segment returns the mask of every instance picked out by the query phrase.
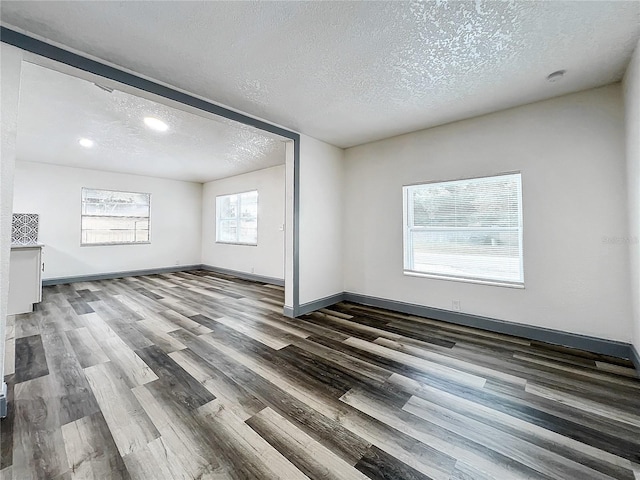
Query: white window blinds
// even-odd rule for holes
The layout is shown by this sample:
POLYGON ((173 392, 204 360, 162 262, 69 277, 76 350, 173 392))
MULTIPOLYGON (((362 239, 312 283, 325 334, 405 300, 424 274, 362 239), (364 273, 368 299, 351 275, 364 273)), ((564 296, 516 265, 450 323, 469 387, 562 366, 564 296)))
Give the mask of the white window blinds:
POLYGON ((229 243, 253 245, 257 245, 257 241, 258 191, 250 191, 242 193, 220 196, 216 197, 216 241, 220 243, 229 243))
POLYGON ((524 283, 522 252, 522 199, 520 174, 507 174, 496 176, 407 186, 403 188, 404 200, 404 269, 406 274, 422 274, 450 279, 503 283, 518 286, 524 283))

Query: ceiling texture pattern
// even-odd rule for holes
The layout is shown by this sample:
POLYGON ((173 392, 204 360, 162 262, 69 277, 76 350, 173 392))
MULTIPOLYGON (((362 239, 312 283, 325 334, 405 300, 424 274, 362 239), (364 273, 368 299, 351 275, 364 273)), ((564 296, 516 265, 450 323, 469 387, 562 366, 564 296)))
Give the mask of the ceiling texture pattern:
POLYGON ((266 135, 250 127, 222 118, 212 120, 117 90, 105 91, 91 82, 30 63, 24 62, 22 71, 17 143, 17 158, 21 160, 132 174, 153 176, 187 181, 204 182, 283 164, 286 159, 283 140, 266 135), (169 125, 167 132, 154 131, 146 127, 143 120, 146 116, 156 118, 169 125), (93 148, 83 148, 78 143, 80 138, 87 138, 94 142, 93 148))
POLYGON ((618 81, 622 77, 640 33, 640 2, 634 1, 477 1, 301 2, 28 2, 2 1, 3 24, 68 47, 217 102, 342 147, 346 147, 618 81), (545 81, 549 72, 566 69, 565 78, 555 84, 545 81))

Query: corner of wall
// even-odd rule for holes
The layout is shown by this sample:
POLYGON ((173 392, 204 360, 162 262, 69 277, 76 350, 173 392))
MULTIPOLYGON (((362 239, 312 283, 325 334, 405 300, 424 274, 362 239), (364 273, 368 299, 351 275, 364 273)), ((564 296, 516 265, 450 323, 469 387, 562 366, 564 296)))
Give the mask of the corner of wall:
POLYGON ((4 366, 5 329, 7 312, 9 281, 10 236, 13 205, 13 189, 19 96, 22 59, 22 50, 2 43, 1 48, 1 108, 1 120, 0 124, 1 134, 0 152, 2 159, 0 163, 0 229, 2 233, 0 239, 0 384, 3 386, 4 366))
POLYGON ((343 250, 344 172, 345 150, 305 135, 301 135, 300 146, 300 232, 299 265, 300 305, 311 304, 317 301, 340 294, 344 291, 343 250))
POLYGON ((208 182, 203 185, 201 226, 201 263, 218 268, 273 278, 283 279, 285 275, 285 231, 282 226, 286 221, 286 175, 284 163, 269 167, 208 182), (239 245, 217 243, 215 239, 216 235, 216 196, 257 190, 259 194, 258 244, 250 247, 239 245))
POLYGON ((629 229, 628 234, 628 240, 631 275, 630 287, 631 291, 632 306, 633 338, 632 342, 635 348, 636 360, 636 368, 640 369, 640 358, 638 354, 640 350, 640 41, 639 39, 623 80, 623 87, 625 106, 626 140, 626 153, 629 229))
POLYGON ((205 248, 205 214, 206 210, 205 199, 205 192, 207 183, 201 183, 201 199, 200 204, 201 208, 200 235, 199 234, 200 242, 200 258, 199 260, 201 264, 204 264, 205 248))

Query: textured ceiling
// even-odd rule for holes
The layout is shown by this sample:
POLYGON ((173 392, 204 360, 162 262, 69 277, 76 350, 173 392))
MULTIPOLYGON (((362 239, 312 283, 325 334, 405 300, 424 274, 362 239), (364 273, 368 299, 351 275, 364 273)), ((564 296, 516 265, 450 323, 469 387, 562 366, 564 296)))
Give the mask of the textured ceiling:
POLYGON ((248 127, 223 119, 216 121, 116 90, 110 93, 98 88, 94 83, 30 63, 23 63, 18 124, 17 159, 77 167, 200 182, 231 176, 285 163, 284 142, 248 127), (146 116, 156 117, 169 125, 169 130, 165 132, 152 131, 144 125, 143 120, 146 116), (96 142, 92 149, 83 148, 77 143, 82 136, 96 142))
POLYGON ((317 2, 26 2, 2 1, 2 22, 19 29, 306 134, 345 147, 614 82, 621 78, 640 33, 640 1, 547 1, 317 2), (549 84, 544 77, 558 69, 568 70, 564 80, 549 84))

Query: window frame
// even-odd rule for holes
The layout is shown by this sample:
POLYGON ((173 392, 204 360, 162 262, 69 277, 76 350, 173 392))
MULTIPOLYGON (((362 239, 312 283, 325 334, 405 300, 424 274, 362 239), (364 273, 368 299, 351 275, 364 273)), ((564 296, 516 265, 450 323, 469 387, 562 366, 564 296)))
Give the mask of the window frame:
POLYGON ((441 180, 434 180, 402 185, 402 194, 403 215, 402 219, 403 239, 403 274, 407 276, 428 278, 449 281, 479 284, 520 289, 525 289, 524 258, 524 241, 523 196, 522 175, 521 171, 511 171, 496 174, 441 180), (408 193, 411 187, 486 179, 491 179, 506 176, 515 176, 519 176, 518 203, 518 227, 497 227, 506 230, 518 231, 518 238, 520 253, 519 257, 521 277, 520 281, 512 281, 474 277, 470 275, 455 275, 416 271, 407 267, 416 265, 410 262, 414 252, 410 246, 411 242, 410 235, 413 209, 409 208, 410 197, 408 193))
POLYGON ((81 187, 81 194, 80 229, 80 247, 105 246, 140 245, 147 245, 151 244, 152 229, 151 228, 151 213, 152 193, 137 192, 122 190, 116 190, 103 188, 81 187), (84 190, 101 191, 120 193, 142 195, 146 195, 148 198, 148 217, 128 217, 131 218, 137 218, 146 219, 148 223, 148 238, 146 241, 108 242, 103 242, 89 243, 83 242, 83 233, 82 222, 85 217, 92 217, 111 218, 116 216, 100 215, 87 215, 83 214, 84 198, 84 190))
POLYGON ((215 224, 215 243, 218 244, 248 246, 258 246, 259 220, 259 214, 258 210, 259 202, 259 193, 258 188, 234 193, 220 195, 216 195, 215 200, 216 221, 215 224), (255 243, 249 242, 243 242, 239 240, 240 228, 240 223, 241 202, 240 200, 242 195, 255 192, 256 196, 256 214, 255 218, 256 224, 256 239, 255 243), (237 197, 237 214, 235 218, 220 218, 220 209, 219 199, 226 197, 233 197, 233 196, 237 197), (236 222, 236 241, 225 241, 219 239, 220 233, 220 221, 229 221, 234 219, 236 222))

